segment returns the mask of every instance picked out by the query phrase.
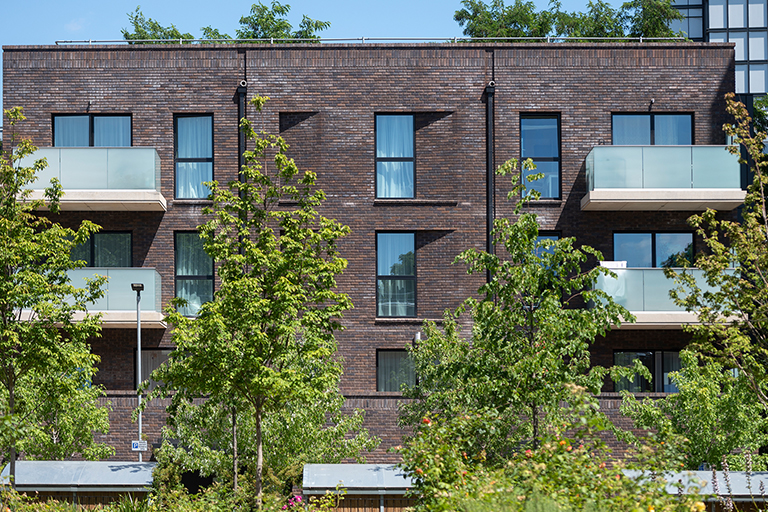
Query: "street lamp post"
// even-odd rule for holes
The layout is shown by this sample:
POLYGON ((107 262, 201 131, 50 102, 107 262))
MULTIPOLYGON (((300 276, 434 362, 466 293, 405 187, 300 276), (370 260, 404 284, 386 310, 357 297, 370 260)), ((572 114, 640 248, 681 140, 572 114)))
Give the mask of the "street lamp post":
MULTIPOLYGON (((141 393, 138 389, 141 383, 141 308, 140 303, 141 297, 141 293, 144 289, 143 283, 132 283, 131 286, 132 290, 136 292, 137 296, 137 368, 136 372, 137 392, 139 412, 138 413, 138 440, 142 441, 142 417, 141 406, 142 398, 141 393)), ((141 450, 138 453, 139 462, 143 462, 141 450)))

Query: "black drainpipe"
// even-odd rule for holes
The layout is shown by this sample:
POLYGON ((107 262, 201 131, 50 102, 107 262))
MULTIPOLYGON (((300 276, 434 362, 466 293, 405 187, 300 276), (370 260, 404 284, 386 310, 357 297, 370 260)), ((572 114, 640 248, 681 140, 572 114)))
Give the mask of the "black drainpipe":
MULTIPOLYGON (((495 83, 492 79, 485 88, 486 104, 486 151, 487 205, 486 218, 487 216, 487 244, 486 251, 490 254, 495 254, 495 249, 492 234, 494 220, 495 200, 495 180, 494 157, 494 105, 495 83)), ((487 281, 490 282, 492 277, 489 270, 487 273, 487 281)))
POLYGON ((238 160, 239 164, 238 171, 241 180, 242 180, 241 169, 245 164, 244 153, 246 149, 246 140, 244 132, 240 128, 240 120, 245 117, 247 85, 247 82, 244 78, 239 84, 236 91, 236 99, 238 106, 237 128, 238 132, 238 160))

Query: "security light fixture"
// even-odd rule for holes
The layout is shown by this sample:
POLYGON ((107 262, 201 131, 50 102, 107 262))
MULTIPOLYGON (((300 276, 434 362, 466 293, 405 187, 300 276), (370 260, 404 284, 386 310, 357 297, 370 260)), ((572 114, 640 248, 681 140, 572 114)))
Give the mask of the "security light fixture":
POLYGON ((140 292, 144 290, 144 286, 143 283, 132 283, 131 286, 132 290, 136 292, 140 292))

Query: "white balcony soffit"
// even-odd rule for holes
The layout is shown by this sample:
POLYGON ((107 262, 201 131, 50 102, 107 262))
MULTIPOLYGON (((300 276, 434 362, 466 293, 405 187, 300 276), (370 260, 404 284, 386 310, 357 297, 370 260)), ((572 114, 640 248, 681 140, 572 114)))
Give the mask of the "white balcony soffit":
POLYGON ((629 311, 635 316, 636 320, 634 323, 622 322, 619 329, 624 330, 642 330, 665 329, 673 329, 678 330, 682 329, 684 325, 689 324, 695 325, 699 324, 698 318, 696 313, 683 311, 629 311))
POLYGON ((581 200, 581 210, 586 211, 702 211, 710 208, 720 211, 727 211, 734 210, 743 203, 746 192, 739 189, 626 189, 610 188, 589 191, 581 200))
MULTIPOLYGON (((61 210, 67 211, 167 211, 167 202, 162 194, 154 190, 105 190, 65 190, 60 201, 61 210)), ((30 196, 31 200, 44 200, 44 190, 33 190, 30 196)))
MULTIPOLYGON (((87 313, 94 314, 101 313, 102 317, 102 328, 131 329, 136 329, 137 325, 136 310, 124 311, 117 311, 90 311, 87 313)), ((164 321, 164 313, 155 311, 141 311, 141 323, 142 329, 149 328, 165 329, 168 325, 164 321)), ((31 317, 31 310, 21 310, 21 321, 29 321, 31 317)), ((85 314, 83 311, 74 313, 72 321, 77 322, 82 321, 85 314)))

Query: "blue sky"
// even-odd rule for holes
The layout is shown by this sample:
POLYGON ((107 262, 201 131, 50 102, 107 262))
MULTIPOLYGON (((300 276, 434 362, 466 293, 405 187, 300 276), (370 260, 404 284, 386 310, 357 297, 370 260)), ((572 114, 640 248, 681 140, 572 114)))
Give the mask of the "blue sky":
MULTIPOLYGON (((0 45, 47 45, 59 40, 121 40, 121 28, 128 28, 127 13, 133 12, 139 4, 145 16, 156 20, 164 26, 174 23, 179 30, 200 36, 200 28, 208 25, 234 36, 240 17, 249 14, 252 1, 243 2, 198 0, 75 0, 0 0, 0 10, 3 22, 0 31, 0 45)), ((291 7, 289 19, 296 28, 303 13, 312 18, 331 22, 331 27, 320 35, 329 38, 394 37, 448 38, 462 36, 462 30, 453 19, 454 12, 461 7, 460 0, 285 0, 291 7)), ((564 10, 585 10, 586 0, 562 0, 564 10)), ((535 0, 540 9, 546 7, 548 0, 535 0)))

